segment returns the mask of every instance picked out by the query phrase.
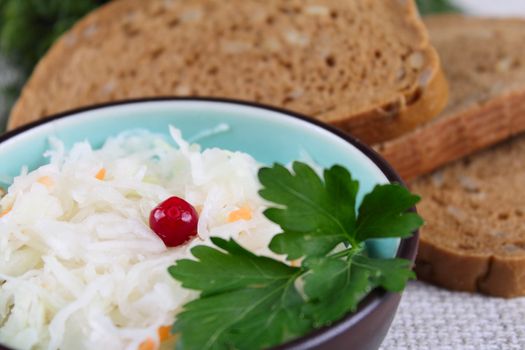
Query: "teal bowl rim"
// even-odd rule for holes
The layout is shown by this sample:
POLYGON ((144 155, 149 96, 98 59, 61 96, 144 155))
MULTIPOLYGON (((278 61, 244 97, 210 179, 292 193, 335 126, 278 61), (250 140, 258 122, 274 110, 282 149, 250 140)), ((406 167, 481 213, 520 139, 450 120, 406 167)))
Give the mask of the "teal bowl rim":
MULTIPOLYGON (((193 101, 214 102, 247 106, 280 113, 284 116, 300 119, 334 134, 355 147, 374 163, 387 178, 391 182, 398 183, 406 187, 405 183, 397 173, 378 153, 355 137, 323 122, 306 116, 302 114, 282 108, 267 105, 259 103, 227 98, 203 97, 184 97, 160 96, 158 97, 126 99, 81 107, 48 116, 44 119, 38 120, 6 132, 0 136, 0 144, 18 135, 41 125, 65 118, 74 118, 76 114, 114 106, 130 104, 164 101, 193 101)), ((360 303, 356 311, 348 314, 338 321, 330 325, 315 330, 303 336, 270 349, 273 350, 301 350, 314 349, 333 339, 338 337, 347 332, 357 324, 369 318, 375 318, 379 308, 392 304, 398 298, 399 293, 388 292, 381 288, 376 288, 369 293, 360 303)), ((418 250, 419 230, 415 230, 411 236, 401 239, 396 256, 414 262, 418 250)), ((0 344, 0 350, 15 350, 4 346, 0 344)), ((411 211, 416 212, 416 208, 412 207, 411 211)))

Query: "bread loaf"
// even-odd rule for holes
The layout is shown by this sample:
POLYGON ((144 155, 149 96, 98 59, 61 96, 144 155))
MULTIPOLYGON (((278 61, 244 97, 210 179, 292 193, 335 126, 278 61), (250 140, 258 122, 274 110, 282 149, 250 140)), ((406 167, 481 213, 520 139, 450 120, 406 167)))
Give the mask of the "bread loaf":
MULTIPOLYGON (((411 183, 412 190, 423 196, 418 208, 426 223, 420 233, 420 245, 416 265, 418 278, 450 289, 482 293, 503 297, 525 296, 525 134, 496 147, 457 161, 411 183)), ((442 15, 425 19, 433 42, 439 50, 450 85, 450 101, 444 112, 433 121, 402 137, 386 144, 382 151, 398 168, 405 177, 413 177, 459 157, 518 133, 525 129, 525 57, 524 35, 525 24, 524 20, 471 18, 452 15, 442 15)))
POLYGON ((432 43, 438 51, 450 88, 449 103, 443 112, 431 121, 400 137, 375 147, 396 169, 407 180, 429 172, 447 163, 508 138, 525 130, 525 35, 525 20, 515 19, 494 19, 467 17, 456 15, 438 15, 425 18, 425 22, 428 27, 432 43))
POLYGON ((483 293, 503 297, 525 296, 525 134, 494 148, 456 162, 432 174, 412 182, 412 190, 421 195, 423 199, 417 208, 427 223, 421 230, 419 251, 416 262, 416 271, 419 278, 451 289, 483 293))
POLYGON ((54 113, 90 104, 123 99, 163 95, 224 97, 264 103, 297 111, 345 129, 367 142, 376 142, 398 136, 436 115, 446 104, 447 91, 436 52, 429 44, 427 33, 419 17, 413 0, 378 1, 362 0, 349 1, 331 0, 228 0, 163 1, 121 0, 112 2, 98 9, 79 22, 56 43, 38 65, 12 111, 8 125, 10 129, 54 113))

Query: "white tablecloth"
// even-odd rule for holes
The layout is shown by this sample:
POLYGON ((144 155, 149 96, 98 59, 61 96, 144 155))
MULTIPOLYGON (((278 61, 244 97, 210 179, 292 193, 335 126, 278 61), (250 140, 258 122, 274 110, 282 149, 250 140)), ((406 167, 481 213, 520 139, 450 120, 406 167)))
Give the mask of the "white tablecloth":
POLYGON ((454 349, 475 350, 525 350, 525 298, 507 299, 495 298, 474 294, 459 292, 453 292, 439 288, 418 281, 410 283, 405 291, 397 313, 390 330, 380 350, 450 350, 454 349))

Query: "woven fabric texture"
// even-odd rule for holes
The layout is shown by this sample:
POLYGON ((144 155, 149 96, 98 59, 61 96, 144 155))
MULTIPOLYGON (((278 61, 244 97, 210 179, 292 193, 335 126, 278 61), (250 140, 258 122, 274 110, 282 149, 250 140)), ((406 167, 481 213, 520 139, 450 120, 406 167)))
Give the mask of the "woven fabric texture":
POLYGON ((382 345, 381 350, 418 350, 422 349, 441 350, 521 350, 525 349, 525 298, 506 299, 496 298, 475 294, 459 292, 453 292, 439 288, 418 281, 410 283, 404 293, 395 318, 388 334, 382 345))

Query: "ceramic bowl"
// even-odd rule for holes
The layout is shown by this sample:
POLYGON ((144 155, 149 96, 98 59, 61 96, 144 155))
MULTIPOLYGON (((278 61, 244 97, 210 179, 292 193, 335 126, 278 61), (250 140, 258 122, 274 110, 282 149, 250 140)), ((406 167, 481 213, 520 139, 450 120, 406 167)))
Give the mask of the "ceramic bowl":
MULTIPOLYGON (((384 160, 368 147, 345 133, 309 118, 292 112, 255 104, 230 100, 187 98, 159 98, 153 99, 126 101, 90 107, 68 112, 29 125, 0 136, 0 186, 6 187, 24 165, 32 169, 44 163, 43 152, 48 146, 48 138, 53 135, 64 141, 67 147, 78 141, 88 140, 96 147, 100 147, 106 138, 128 129, 145 129, 158 133, 168 134, 168 126, 173 125, 180 129, 186 139, 200 143, 204 148, 215 147, 246 152, 262 163, 269 164, 276 162, 285 163, 302 158, 306 154, 323 167, 340 164, 348 168, 360 183, 359 200, 378 183, 402 182, 400 178, 384 160), (228 125, 227 131, 212 133, 219 125, 228 125)), ((302 349, 325 349, 330 350, 345 349, 377 349, 386 335, 402 295, 375 289, 364 298, 356 312, 348 315, 331 326, 316 330, 300 338, 274 348, 281 350, 302 349)), ((418 235, 416 231, 412 237, 405 239, 383 239, 366 242, 372 255, 385 258, 396 256, 414 260, 417 248, 418 235)))

